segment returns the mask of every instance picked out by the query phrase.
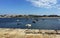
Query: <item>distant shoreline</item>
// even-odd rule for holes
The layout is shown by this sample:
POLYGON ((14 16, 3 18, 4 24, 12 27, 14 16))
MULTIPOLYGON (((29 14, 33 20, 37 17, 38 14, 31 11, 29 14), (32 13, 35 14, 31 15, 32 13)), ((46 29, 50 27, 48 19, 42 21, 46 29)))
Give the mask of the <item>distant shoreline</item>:
POLYGON ((60 16, 56 15, 0 15, 0 18, 60 18, 60 16))
POLYGON ((1 18, 60 18, 60 17, 0 17, 1 18))

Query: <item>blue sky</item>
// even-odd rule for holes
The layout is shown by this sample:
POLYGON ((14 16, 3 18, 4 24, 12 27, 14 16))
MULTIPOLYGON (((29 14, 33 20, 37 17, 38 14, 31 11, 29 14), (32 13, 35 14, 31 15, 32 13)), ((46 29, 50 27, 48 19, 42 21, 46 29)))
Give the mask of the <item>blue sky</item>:
POLYGON ((59 4, 60 1, 58 0, 0 0, 0 14, 22 14, 23 16, 23 14, 27 15, 31 14, 34 15, 32 14, 37 15, 48 15, 52 14, 56 15, 60 15, 60 2, 59 4))

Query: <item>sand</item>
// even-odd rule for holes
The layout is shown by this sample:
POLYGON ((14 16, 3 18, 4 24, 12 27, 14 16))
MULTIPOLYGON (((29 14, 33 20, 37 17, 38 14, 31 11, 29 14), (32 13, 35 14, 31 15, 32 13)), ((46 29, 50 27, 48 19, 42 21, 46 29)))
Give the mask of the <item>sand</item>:
MULTIPOLYGON (((40 34, 41 33, 33 34, 35 33, 26 34, 25 31, 26 33, 26 29, 12 29, 4 28, 0 28, 0 38, 60 38, 60 35, 54 34, 47 34, 42 33, 40 34)), ((38 32, 38 30, 34 30, 36 31, 32 30, 30 31, 38 32)), ((41 29, 41 31, 42 31, 42 30, 41 29)))

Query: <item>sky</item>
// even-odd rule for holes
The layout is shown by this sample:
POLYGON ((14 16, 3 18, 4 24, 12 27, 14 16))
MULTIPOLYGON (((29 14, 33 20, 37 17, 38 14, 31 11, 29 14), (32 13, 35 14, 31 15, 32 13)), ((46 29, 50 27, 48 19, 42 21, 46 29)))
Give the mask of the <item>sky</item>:
POLYGON ((14 14, 27 15, 60 15, 60 0, 0 0, 0 15, 3 14, 1 15, 6 14, 14 14))

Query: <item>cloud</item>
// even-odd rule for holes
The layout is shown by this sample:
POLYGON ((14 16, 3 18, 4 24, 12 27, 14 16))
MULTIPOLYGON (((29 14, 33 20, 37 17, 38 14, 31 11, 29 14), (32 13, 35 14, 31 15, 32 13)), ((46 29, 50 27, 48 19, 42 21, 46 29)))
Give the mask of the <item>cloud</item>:
POLYGON ((60 5, 59 5, 57 0, 26 0, 31 3, 32 3, 32 5, 36 7, 47 8, 59 8, 60 10, 60 5))

